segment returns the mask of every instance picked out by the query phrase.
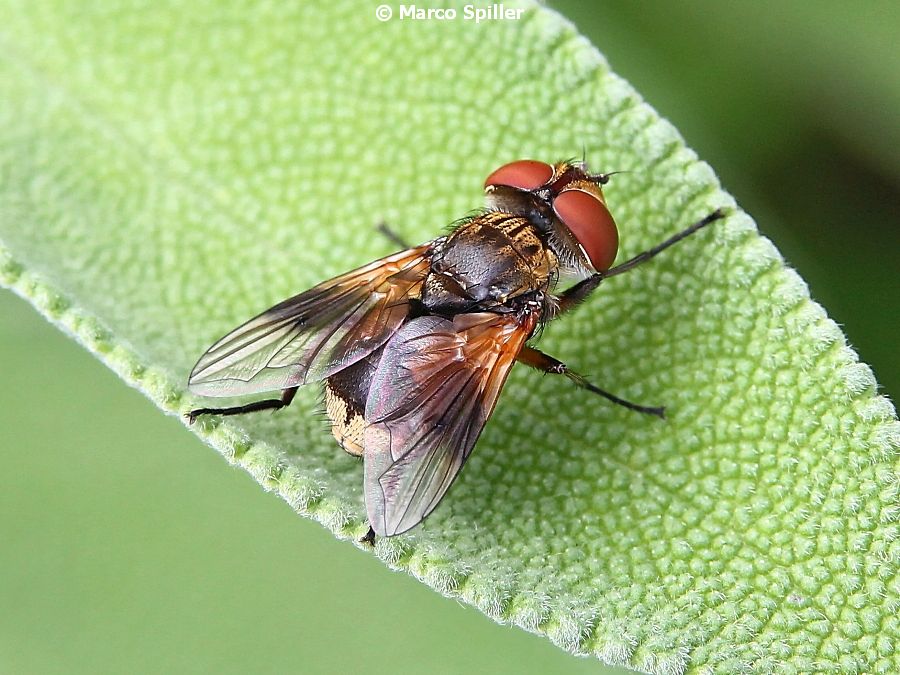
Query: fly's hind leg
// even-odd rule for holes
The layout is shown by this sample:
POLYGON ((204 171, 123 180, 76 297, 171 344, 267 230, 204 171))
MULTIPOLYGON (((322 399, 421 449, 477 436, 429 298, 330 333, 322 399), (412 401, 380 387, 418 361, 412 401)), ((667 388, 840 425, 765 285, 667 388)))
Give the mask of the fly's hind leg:
POLYGON ((366 544, 374 548, 376 539, 376 534, 373 528, 370 525, 367 532, 363 537, 359 539, 359 543, 366 544))
POLYGON ((665 419, 665 407, 658 407, 644 406, 628 401, 603 390, 589 382, 585 377, 571 370, 562 362, 536 349, 524 346, 518 355, 517 360, 527 365, 546 373, 564 375, 578 386, 601 396, 614 403, 635 411, 656 416, 665 419))
POLYGON ((376 229, 390 241, 401 249, 405 250, 413 247, 397 233, 385 222, 381 222, 376 229))
POLYGON ((254 402, 245 405, 225 408, 203 408, 192 410, 184 415, 192 425, 200 415, 220 415, 225 416, 236 415, 266 410, 271 410, 275 411, 288 406, 292 401, 299 387, 291 387, 283 390, 280 399, 268 399, 254 402))

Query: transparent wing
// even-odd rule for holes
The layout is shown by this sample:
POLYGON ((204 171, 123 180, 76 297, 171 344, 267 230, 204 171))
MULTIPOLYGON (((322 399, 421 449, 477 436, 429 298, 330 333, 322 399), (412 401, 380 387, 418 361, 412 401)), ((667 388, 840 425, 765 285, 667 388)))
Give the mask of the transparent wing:
POLYGON ((208 396, 230 396, 288 388, 327 377, 364 357, 385 343, 408 317, 410 299, 418 297, 428 268, 428 257, 432 247, 430 243, 392 255, 330 280, 274 306, 221 338, 199 359, 189 378, 189 387, 193 393, 208 396))
POLYGON ((459 315, 452 320, 431 316, 414 319, 397 332, 387 344, 371 384, 365 415, 367 425, 364 438, 365 492, 369 522, 377 534, 384 536, 400 534, 420 523, 438 504, 455 479, 474 446, 495 405, 512 364, 537 322, 536 313, 519 319, 513 314, 472 313, 459 315))

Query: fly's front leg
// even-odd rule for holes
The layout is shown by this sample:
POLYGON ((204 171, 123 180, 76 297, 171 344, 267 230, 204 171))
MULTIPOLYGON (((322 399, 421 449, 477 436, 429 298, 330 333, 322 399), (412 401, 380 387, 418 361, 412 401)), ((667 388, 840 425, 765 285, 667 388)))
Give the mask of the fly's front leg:
POLYGON ((654 407, 638 405, 607 392, 592 384, 583 376, 571 370, 562 362, 536 349, 524 346, 518 355, 517 360, 527 365, 546 373, 564 375, 578 386, 601 396, 619 405, 638 412, 654 415, 662 419, 666 418, 664 407, 654 407))
POLYGON ((658 245, 635 256, 623 263, 608 270, 597 273, 581 281, 568 289, 559 296, 556 316, 572 309, 588 297, 599 285, 604 279, 618 275, 628 271, 653 258, 660 253, 711 223, 723 218, 727 215, 724 209, 718 209, 658 245))
POLYGON ((559 315, 571 310, 587 298, 599 285, 605 277, 602 273, 597 273, 577 283, 569 288, 558 296, 558 303, 554 318, 559 315))
POLYGON ((656 246, 633 257, 625 262, 602 273, 603 277, 608 278, 626 272, 651 259, 663 251, 706 226, 718 220, 725 218, 727 214, 724 208, 720 208, 656 246))
POLYGON ((186 414, 189 424, 193 424, 198 416, 205 415, 220 415, 225 416, 236 415, 266 410, 271 410, 275 411, 288 406, 292 401, 299 387, 292 387, 283 390, 281 398, 277 399, 268 399, 254 402, 245 405, 225 408, 203 408, 192 410, 186 414))

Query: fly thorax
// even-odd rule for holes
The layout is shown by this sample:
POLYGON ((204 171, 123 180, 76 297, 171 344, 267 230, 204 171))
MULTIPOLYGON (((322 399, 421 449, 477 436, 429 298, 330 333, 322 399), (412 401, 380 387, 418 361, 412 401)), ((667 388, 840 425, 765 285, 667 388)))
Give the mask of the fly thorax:
POLYGON ((462 225, 451 235, 432 259, 431 269, 425 284, 424 303, 431 308, 491 308, 519 295, 545 287, 550 274, 550 262, 547 249, 535 228, 527 219, 505 213, 490 212, 481 215, 462 225))

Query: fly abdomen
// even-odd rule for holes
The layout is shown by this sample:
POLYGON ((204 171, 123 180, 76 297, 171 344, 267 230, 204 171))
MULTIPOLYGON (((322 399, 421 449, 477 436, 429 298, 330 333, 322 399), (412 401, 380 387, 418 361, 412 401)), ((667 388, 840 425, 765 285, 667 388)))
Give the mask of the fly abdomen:
POLYGON ((369 392, 369 385, 383 353, 383 347, 366 357, 326 379, 324 388, 326 412, 331 422, 332 434, 344 450, 351 455, 361 456, 363 452, 363 435, 365 427, 364 413, 369 392))

